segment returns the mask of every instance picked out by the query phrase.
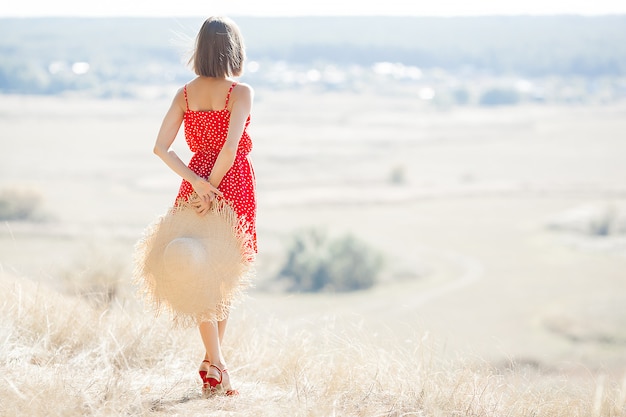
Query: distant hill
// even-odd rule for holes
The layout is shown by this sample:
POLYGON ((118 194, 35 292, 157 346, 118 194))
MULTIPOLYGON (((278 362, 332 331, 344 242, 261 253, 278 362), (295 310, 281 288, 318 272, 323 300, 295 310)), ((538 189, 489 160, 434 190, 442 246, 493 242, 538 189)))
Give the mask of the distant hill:
POLYGON ((425 68, 439 67, 452 70, 469 66, 496 72, 515 72, 528 75, 563 74, 579 74, 589 76, 626 73, 626 16, 587 17, 569 16, 527 17, 462 17, 454 18, 382 17, 266 19, 240 19, 250 44, 252 54, 274 59, 302 62, 310 62, 321 59, 338 62, 367 64, 379 61, 400 62, 425 68))
MULTIPOLYGON (((481 71, 491 74, 515 74, 528 77, 543 77, 552 75, 594 77, 626 75, 626 16, 581 17, 577 16, 548 16, 540 17, 521 16, 517 17, 467 17, 445 18, 401 17, 352 17, 236 18, 246 39, 250 59, 261 61, 281 61, 306 65, 321 63, 368 65, 382 61, 397 62, 425 69, 438 67, 452 72, 465 71, 481 71)), ((106 83, 155 83, 188 79, 191 73, 181 64, 192 45, 191 40, 202 22, 201 18, 173 19, 143 18, 13 18, 0 20, 0 93, 54 93, 70 89, 95 88, 106 83), (82 66, 73 67, 74 63, 88 63, 82 66)))

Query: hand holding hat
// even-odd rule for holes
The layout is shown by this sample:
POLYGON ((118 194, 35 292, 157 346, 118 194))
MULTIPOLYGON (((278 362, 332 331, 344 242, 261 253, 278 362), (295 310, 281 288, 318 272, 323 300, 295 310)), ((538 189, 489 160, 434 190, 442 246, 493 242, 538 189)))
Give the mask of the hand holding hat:
MULTIPOLYGON (((155 305, 157 314, 163 310, 171 311, 176 325, 189 326, 205 321, 220 321, 227 317, 230 307, 242 297, 244 290, 250 286, 255 255, 250 241, 252 237, 244 232, 244 226, 234 211, 224 199, 215 199, 205 215, 198 215, 191 202, 181 202, 147 229, 143 238, 136 244, 134 281, 140 284, 144 296, 155 305)), ((195 195, 193 201, 200 198, 195 195)))

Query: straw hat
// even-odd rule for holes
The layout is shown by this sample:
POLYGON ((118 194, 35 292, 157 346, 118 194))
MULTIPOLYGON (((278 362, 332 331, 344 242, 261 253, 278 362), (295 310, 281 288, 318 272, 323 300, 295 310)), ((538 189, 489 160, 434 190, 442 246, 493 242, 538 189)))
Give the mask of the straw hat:
POLYGON ((189 203, 184 202, 173 208, 146 229, 144 236, 136 245, 134 281, 140 285, 144 298, 153 303, 158 315, 163 309, 172 313, 175 324, 187 327, 203 321, 219 321, 227 317, 230 307, 243 296, 243 292, 249 285, 253 270, 254 254, 249 235, 244 232, 244 226, 230 206, 221 199, 214 202, 209 213, 203 216, 198 215, 189 203))

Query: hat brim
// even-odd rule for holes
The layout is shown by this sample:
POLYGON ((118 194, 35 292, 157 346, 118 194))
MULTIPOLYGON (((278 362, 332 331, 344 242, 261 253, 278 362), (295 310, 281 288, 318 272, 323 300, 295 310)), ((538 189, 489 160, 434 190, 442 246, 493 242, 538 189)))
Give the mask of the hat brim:
POLYGON ((154 306, 157 315, 164 310, 169 311, 176 325, 187 327, 206 321, 221 321, 227 317, 232 306, 240 300, 251 283, 255 255, 251 242, 252 237, 245 232, 244 221, 238 218, 232 207, 220 198, 214 202, 208 214, 201 216, 187 203, 183 202, 171 209, 147 228, 142 239, 136 244, 134 280, 139 285, 142 296, 154 306))

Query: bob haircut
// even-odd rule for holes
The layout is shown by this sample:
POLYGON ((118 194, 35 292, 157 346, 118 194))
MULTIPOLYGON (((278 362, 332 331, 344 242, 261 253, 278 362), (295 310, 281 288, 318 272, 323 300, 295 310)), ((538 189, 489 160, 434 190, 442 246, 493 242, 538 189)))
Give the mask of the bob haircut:
POLYGON ((189 63, 193 65, 194 72, 199 76, 223 78, 229 76, 240 76, 243 72, 243 65, 245 58, 245 48, 242 36, 238 27, 231 19, 223 17, 209 17, 203 24, 197 36, 194 53, 190 59, 189 63))

